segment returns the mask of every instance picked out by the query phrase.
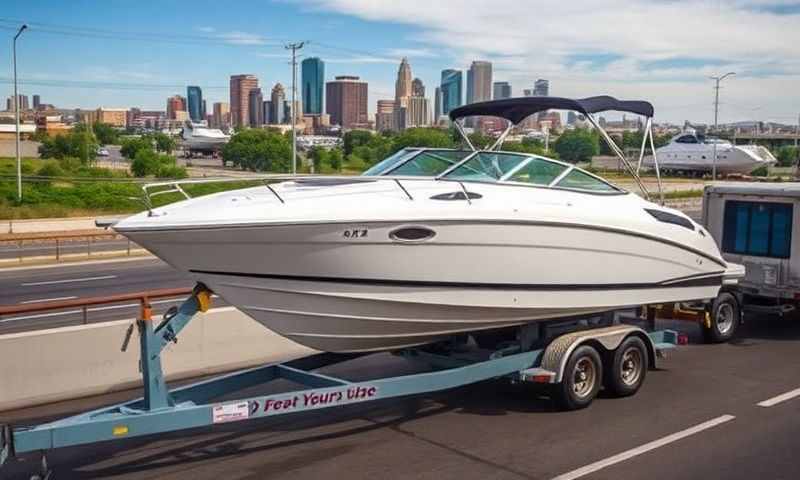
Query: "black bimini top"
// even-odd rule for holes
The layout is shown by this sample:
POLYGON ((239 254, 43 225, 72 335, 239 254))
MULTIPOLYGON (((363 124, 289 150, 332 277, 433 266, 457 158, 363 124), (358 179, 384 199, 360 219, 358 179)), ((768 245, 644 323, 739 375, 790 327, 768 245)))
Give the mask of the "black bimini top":
POLYGON ((651 103, 644 101, 622 101, 609 96, 599 96, 580 99, 572 99, 560 97, 539 96, 537 97, 528 97, 510 98, 469 104, 451 110, 449 116, 452 121, 465 117, 476 116, 493 116, 503 118, 517 124, 532 114, 552 109, 572 110, 586 115, 606 111, 617 111, 634 113, 649 117, 653 117, 654 109, 651 103))

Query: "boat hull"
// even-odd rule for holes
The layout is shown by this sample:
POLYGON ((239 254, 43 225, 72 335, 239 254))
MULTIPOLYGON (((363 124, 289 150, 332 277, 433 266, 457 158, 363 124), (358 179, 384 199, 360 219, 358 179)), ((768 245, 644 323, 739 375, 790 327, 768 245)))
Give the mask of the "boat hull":
POLYGON ((718 293, 726 265, 718 260, 680 244, 646 235, 593 226, 540 222, 477 221, 383 222, 240 226, 128 232, 124 234, 179 269, 185 271, 268 328, 299 343, 322 351, 345 352, 387 350, 434 342, 454 334, 518 325, 541 320, 604 311, 644 304, 712 298, 718 293), (393 231, 408 225, 427 227, 436 234, 425 242, 402 242, 393 238, 393 231))

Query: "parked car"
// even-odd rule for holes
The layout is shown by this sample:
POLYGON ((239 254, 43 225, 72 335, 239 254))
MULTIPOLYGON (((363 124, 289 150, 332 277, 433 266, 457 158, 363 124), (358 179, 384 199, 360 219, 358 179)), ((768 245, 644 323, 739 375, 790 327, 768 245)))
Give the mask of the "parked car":
POLYGON ((110 154, 108 150, 104 148, 98 148, 96 154, 97 156, 106 157, 110 156, 110 154))

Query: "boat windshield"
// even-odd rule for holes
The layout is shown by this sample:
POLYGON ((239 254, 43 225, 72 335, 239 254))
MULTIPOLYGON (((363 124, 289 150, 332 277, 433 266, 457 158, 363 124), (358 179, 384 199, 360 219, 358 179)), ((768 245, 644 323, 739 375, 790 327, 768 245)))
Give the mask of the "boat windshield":
POLYGON ((566 163, 558 162, 537 156, 498 152, 479 152, 472 158, 444 176, 444 178, 467 181, 509 182, 595 192, 608 192, 612 193, 621 192, 618 188, 591 174, 566 163))
POLYGON ((369 176, 396 175, 401 176, 437 176, 458 163, 473 152, 464 150, 416 149, 405 149, 398 152, 370 168, 362 175, 369 176))

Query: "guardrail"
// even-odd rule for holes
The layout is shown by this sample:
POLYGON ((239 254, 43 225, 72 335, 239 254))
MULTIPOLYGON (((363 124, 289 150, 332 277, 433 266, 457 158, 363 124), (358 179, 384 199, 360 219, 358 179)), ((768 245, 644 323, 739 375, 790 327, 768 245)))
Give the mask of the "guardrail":
POLYGON ((89 258, 97 257, 102 251, 118 253, 124 252, 124 256, 130 256, 132 251, 139 247, 125 237, 113 232, 103 232, 101 233, 85 233, 65 234, 54 236, 30 235, 21 236, 16 235, 12 238, 0 238, 0 246, 10 244, 12 248, 0 249, 0 260, 16 259, 18 263, 24 263, 26 258, 37 257, 45 259, 53 258, 57 263, 67 258, 74 258, 78 256, 89 258), (119 249, 104 250, 102 245, 98 245, 99 239, 107 239, 120 242, 119 249))
POLYGON ((81 312, 82 324, 88 324, 88 318, 89 308, 93 306, 106 305, 135 301, 139 302, 139 319, 149 313, 145 310, 151 309, 151 300, 187 296, 192 293, 192 288, 172 288, 113 295, 98 297, 91 297, 68 300, 42 302, 25 304, 0 306, 0 317, 36 313, 49 312, 74 308, 79 308, 81 312))

